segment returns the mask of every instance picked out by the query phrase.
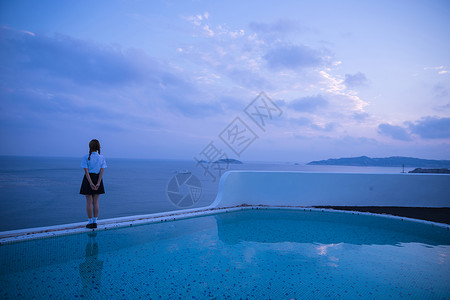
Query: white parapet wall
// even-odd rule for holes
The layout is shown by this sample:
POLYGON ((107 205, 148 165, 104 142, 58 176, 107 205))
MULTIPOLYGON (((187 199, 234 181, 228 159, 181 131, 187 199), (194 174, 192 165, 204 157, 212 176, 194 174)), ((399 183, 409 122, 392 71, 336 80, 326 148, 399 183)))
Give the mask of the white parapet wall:
POLYGON ((344 173, 316 173, 292 172, 241 171, 229 171, 222 176, 217 197, 210 207, 229 207, 243 204, 256 205, 285 206, 318 206, 322 205, 339 206, 397 206, 420 207, 450 207, 450 175, 440 174, 366 174, 344 173))
MULTIPOLYGON (((256 171, 229 171, 222 176, 219 185, 218 195, 215 200, 210 206, 160 213, 107 219, 99 221, 97 231, 150 223, 156 223, 241 209, 240 205, 245 204, 254 206, 259 205, 265 205, 275 208, 281 208, 303 206, 319 206, 323 205, 338 206, 397 206, 420 207, 450 207, 450 175, 436 174, 366 174, 332 173, 278 172, 256 171)), ((93 231, 85 228, 85 222, 44 227, 0 232, 0 244, 62 235, 88 232, 93 231)))

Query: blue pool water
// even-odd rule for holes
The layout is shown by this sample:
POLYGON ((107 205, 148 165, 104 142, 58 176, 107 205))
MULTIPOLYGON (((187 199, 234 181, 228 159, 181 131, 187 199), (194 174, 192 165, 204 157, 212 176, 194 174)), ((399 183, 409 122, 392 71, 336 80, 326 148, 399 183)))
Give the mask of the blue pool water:
POLYGON ((151 298, 172 299, 237 299, 241 298, 260 299, 342 298, 351 299, 358 297, 377 299, 384 298, 422 298, 441 299, 450 297, 450 232, 445 228, 405 220, 335 212, 259 209, 238 211, 175 221, 28 241, 0 246, 1 261, 0 274, 0 295, 1 299, 32 298, 81 298, 104 299, 120 298, 127 299, 151 298))

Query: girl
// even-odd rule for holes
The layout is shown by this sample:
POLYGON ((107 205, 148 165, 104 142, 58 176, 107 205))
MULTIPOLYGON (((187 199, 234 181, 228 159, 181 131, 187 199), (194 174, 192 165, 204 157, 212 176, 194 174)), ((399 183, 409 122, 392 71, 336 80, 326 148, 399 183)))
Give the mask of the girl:
POLYGON ((102 179, 104 170, 107 166, 104 157, 100 153, 100 144, 98 140, 94 139, 89 142, 89 155, 85 155, 82 160, 81 167, 85 169, 85 173, 79 193, 85 195, 87 204, 86 209, 89 222, 86 226, 86 228, 97 228, 97 221, 99 210, 99 205, 98 203, 99 195, 105 193, 102 179), (94 216, 92 219, 92 213, 94 216))

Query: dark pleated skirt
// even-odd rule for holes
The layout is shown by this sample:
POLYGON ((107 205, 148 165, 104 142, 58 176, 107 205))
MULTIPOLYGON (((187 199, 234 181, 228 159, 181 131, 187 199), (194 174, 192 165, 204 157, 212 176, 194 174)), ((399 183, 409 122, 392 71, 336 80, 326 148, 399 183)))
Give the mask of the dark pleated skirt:
MULTIPOLYGON (((98 189, 96 190, 92 190, 88 181, 86 175, 84 175, 80 190, 80 194, 87 195, 99 194, 103 194, 105 193, 103 184, 103 180, 102 180, 98 189)), ((100 174, 90 173, 89 174, 93 183, 96 184, 98 180, 100 174)))

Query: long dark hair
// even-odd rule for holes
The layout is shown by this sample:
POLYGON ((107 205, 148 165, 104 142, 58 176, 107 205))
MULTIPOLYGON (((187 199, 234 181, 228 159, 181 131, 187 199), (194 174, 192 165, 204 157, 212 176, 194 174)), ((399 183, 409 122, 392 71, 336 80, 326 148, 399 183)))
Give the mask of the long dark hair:
POLYGON ((88 160, 90 160, 90 155, 91 157, 92 152, 98 151, 99 155, 100 153, 100 144, 98 140, 96 139, 92 139, 89 143, 89 155, 88 160))

